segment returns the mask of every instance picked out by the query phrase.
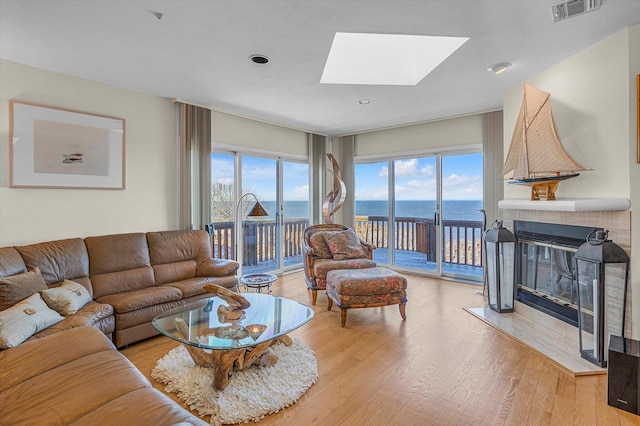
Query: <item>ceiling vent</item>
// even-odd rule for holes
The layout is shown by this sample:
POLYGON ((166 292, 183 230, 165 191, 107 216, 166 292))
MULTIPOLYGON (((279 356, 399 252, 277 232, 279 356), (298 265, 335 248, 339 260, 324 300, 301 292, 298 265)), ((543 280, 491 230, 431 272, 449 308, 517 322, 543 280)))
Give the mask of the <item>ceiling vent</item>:
POLYGON ((554 22, 558 22, 581 14, 599 9, 603 0, 570 0, 555 4, 552 7, 552 13, 554 22))

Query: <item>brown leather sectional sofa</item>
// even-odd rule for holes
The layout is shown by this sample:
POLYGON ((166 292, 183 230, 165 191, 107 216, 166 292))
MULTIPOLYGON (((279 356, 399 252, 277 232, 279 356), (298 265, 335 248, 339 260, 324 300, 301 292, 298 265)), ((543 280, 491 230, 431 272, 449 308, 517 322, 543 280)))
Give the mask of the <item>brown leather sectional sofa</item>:
POLYGON ((112 338, 118 348, 159 334, 151 325, 152 318, 165 310, 210 296, 203 288, 204 283, 214 283, 237 291, 236 262, 211 258, 211 248, 208 234, 201 230, 120 234, 60 240, 22 246, 0 248, 0 277, 16 275, 38 267, 47 285, 54 287, 66 279, 74 281, 86 287, 94 300, 63 321, 36 334, 35 338, 83 325, 93 325, 112 338))
MULTIPOLYGON (((60 240, 22 246, 0 248, 0 277, 18 276, 37 267, 48 287, 55 287, 65 280, 76 281, 88 290, 92 300, 74 314, 34 335, 22 344, 0 351, 0 424, 92 424, 138 424, 171 425, 181 423, 197 425, 206 424, 161 393, 155 390, 146 379, 114 346, 120 347, 159 334, 151 325, 152 318, 167 309, 210 296, 203 288, 204 283, 216 283, 237 292, 236 262, 211 258, 210 238, 205 231, 165 231, 158 232, 122 234, 60 240)), ((4 303, 0 291, 0 307, 4 303)))
POLYGON ((183 408, 161 392, 153 388, 149 381, 122 355, 104 335, 94 327, 86 326, 74 328, 23 344, 0 352, 0 425, 103 425, 107 426, 142 425, 191 425, 204 426, 208 424, 183 408))

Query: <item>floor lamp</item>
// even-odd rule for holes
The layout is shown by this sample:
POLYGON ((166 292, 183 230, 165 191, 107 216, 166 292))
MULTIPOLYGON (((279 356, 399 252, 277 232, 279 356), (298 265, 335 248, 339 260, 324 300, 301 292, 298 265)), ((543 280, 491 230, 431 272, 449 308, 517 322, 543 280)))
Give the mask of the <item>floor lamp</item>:
POLYGON ((235 251, 235 260, 238 261, 238 242, 243 236, 244 232, 241 219, 242 217, 242 202, 245 197, 250 196, 254 198, 256 202, 254 206, 249 210, 246 216, 249 217, 264 217, 269 215, 259 202, 255 194, 251 193, 247 193, 242 195, 238 202, 236 209, 236 224, 239 224, 240 228, 239 232, 237 232, 238 238, 236 238, 235 251))

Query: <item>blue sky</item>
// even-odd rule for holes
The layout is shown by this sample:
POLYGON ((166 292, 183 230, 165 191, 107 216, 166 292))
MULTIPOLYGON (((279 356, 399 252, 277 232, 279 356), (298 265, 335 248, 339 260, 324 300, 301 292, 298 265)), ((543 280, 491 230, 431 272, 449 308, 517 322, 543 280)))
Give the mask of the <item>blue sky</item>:
MULTIPOLYGON (((273 159, 243 156, 242 166, 243 192, 254 192, 260 200, 269 201, 276 199, 277 165, 277 160, 273 159)), ((283 167, 284 183, 284 200, 296 200, 307 201, 309 197, 309 169, 307 163, 285 162, 283 167)), ((233 184, 234 167, 233 156, 222 154, 212 154, 212 183, 233 184)))
MULTIPOLYGON (((442 171, 443 199, 454 200, 482 200, 482 154, 464 154, 466 155, 443 156, 442 171)), ((397 200, 435 200, 436 170, 434 157, 395 160, 395 194, 397 200)), ((251 191, 256 193, 260 199, 266 201, 275 200, 276 192, 276 160, 263 158, 243 156, 243 192, 251 191)), ((356 165, 356 200, 388 200, 388 169, 386 161, 374 163, 356 165)), ((308 165, 303 163, 286 162, 284 166, 284 200, 307 200, 309 188, 308 181, 308 165)), ((212 182, 233 183, 233 156, 224 154, 212 154, 212 182)))
MULTIPOLYGON (((442 175, 443 199, 454 200, 482 200, 482 154, 466 154, 453 156, 443 156, 442 165, 442 175)), ((436 191, 436 165, 435 156, 409 159, 395 160, 394 164, 395 172, 395 196, 397 200, 434 200, 436 191)), ((356 165, 356 199, 365 200, 388 200, 388 171, 387 161, 382 162, 356 165)))

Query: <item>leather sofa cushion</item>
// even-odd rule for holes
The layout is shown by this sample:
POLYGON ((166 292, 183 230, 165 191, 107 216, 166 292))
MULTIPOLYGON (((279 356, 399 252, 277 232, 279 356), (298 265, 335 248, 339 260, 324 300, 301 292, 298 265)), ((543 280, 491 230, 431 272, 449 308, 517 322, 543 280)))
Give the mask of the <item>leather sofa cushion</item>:
MULTIPOLYGON (((105 303, 113 306, 115 313, 119 314, 126 313, 151 306, 158 305, 168 302, 182 300, 182 295, 180 290, 174 287, 151 287, 138 290, 104 296, 96 300, 101 303, 105 303)), ((121 324, 118 328, 124 328, 121 324)))
POLYGON ((91 280, 93 288, 93 297, 97 300, 105 296, 115 294, 128 292, 136 290, 155 286, 154 276, 152 267, 149 266, 140 268, 116 272, 106 273, 92 276, 91 280))
POLYGON ((99 424, 108 425, 124 425, 125 420, 134 421, 136 425, 162 425, 185 426, 209 426, 209 424, 197 418, 175 404, 173 400, 154 388, 143 388, 134 391, 115 399, 74 421, 72 426, 94 426, 99 424))
MULTIPOLYGON (((73 357, 62 354, 67 353, 74 355, 78 353, 77 348, 85 346, 87 340, 93 340, 94 337, 83 336, 82 338, 53 346, 42 339, 28 344, 45 346, 50 350, 46 357, 55 360, 65 358, 66 362, 57 362, 55 367, 41 371, 38 376, 31 376, 30 380, 23 380, 2 391, 0 400, 12 402, 0 407, 0 418, 5 419, 12 424, 68 424, 115 399, 136 390, 150 386, 145 377, 127 360, 111 346, 96 348, 95 352, 73 357)), ((18 362, 24 370, 29 370, 34 364, 42 362, 44 357, 40 356, 27 364, 23 359, 18 362), (24 365, 29 365, 29 369, 25 369, 24 365)), ((66 335, 75 329, 49 336, 47 339, 66 335)), ((105 336, 98 332, 98 336, 105 340, 105 336)))
MULTIPOLYGON (((226 288, 233 288, 237 283, 237 278, 233 275, 228 277, 221 277, 217 278, 211 277, 199 277, 166 284, 162 286, 177 288, 181 291, 183 299, 197 295, 206 293, 203 287, 205 283, 213 283, 226 288)), ((215 295, 211 294, 211 298, 215 295)))
POLYGON ((152 232, 146 233, 149 248, 149 252, 152 265, 164 264, 191 260, 195 260, 196 264, 200 264, 211 257, 211 245, 209 236, 204 230, 195 230, 191 231, 172 231, 152 232))
POLYGON ((0 352, 0 402, 0 419, 3 424, 93 425, 98 424, 176 424, 180 422, 201 426, 206 424, 154 389, 149 382, 125 357, 115 350, 112 343, 101 333, 92 327, 80 327, 23 344, 15 348, 0 352))
POLYGON ((22 258, 19 253, 15 248, 11 247, 4 247, 0 249, 0 277, 16 275, 27 271, 26 266, 22 258))
POLYGON ((49 285, 63 281, 66 279, 74 280, 80 277, 88 277, 89 273, 89 260, 85 244, 83 240, 79 238, 53 241, 24 246, 18 246, 16 249, 22 257, 28 269, 39 268, 45 281, 49 285))
POLYGON ((64 333, 56 333, 44 339, 38 339, 24 343, 14 348, 0 352, 0 393, 22 382, 36 378, 47 371, 52 370, 62 365, 68 364, 81 357, 94 353, 107 350, 112 351, 114 345, 103 335, 91 327, 80 327, 69 330, 64 333))
POLYGON ((142 268, 150 265, 149 252, 146 238, 144 233, 133 233, 129 234, 119 234, 91 237, 84 238, 89 257, 90 265, 89 274, 91 278, 95 275, 142 268))
POLYGON ((187 260, 172 263, 156 265, 152 267, 154 271, 155 279, 158 285, 176 281, 189 279, 195 277, 196 271, 196 260, 187 260))
MULTIPOLYGON (((150 336, 160 334, 158 331, 157 333, 150 323, 154 317, 171 309, 176 308, 185 304, 185 300, 180 299, 175 301, 152 305, 127 312, 121 313, 116 312, 115 315, 118 326, 115 332, 117 337, 119 332, 134 327, 147 324, 150 330, 153 330, 153 334, 142 337, 132 341, 136 341, 150 336)), ((116 341, 118 348, 122 346, 120 342, 116 341)), ((203 295, 193 297, 206 297, 203 295)))

